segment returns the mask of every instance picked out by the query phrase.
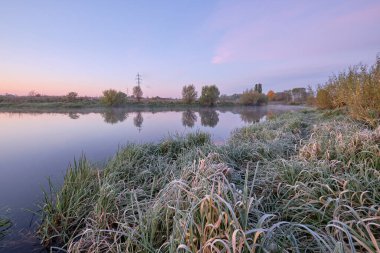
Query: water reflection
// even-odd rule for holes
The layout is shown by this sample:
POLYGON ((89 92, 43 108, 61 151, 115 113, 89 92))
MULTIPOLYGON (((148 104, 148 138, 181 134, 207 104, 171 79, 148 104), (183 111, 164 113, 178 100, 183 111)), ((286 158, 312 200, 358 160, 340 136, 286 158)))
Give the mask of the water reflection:
POLYGON ((144 120, 141 112, 137 112, 136 116, 133 119, 134 124, 139 130, 140 132, 142 128, 142 124, 144 120))
POLYGON ((27 209, 35 211, 35 203, 42 201, 41 187, 45 189, 49 187, 47 176, 59 184, 62 183, 67 166, 72 160, 85 152, 87 159, 101 164, 115 154, 120 146, 129 142, 136 143, 143 143, 158 142, 170 134, 176 132, 186 134, 200 130, 210 133, 212 140, 218 143, 226 140, 234 129, 245 126, 249 122, 253 122, 260 118, 264 119, 265 113, 268 115, 296 109, 297 107, 282 106, 252 107, 235 107, 201 108, 195 107, 190 110, 179 108, 131 108, 107 109, 103 108, 73 109, 66 111, 60 111, 0 112, 1 129, 0 134, 0 208, 6 206, 12 210, 12 228, 8 230, 9 234, 0 242, 0 252, 31 252, 39 242, 31 237, 27 237, 29 231, 35 232, 31 225, 30 213, 23 210, 27 209), (17 231, 26 231, 22 235, 17 231), (126 119, 129 115, 133 120, 126 119), (135 130, 141 130, 140 134, 135 130), (5 249, 1 248, 4 244, 5 249))
POLYGON ((242 109, 240 112, 239 111, 241 120, 246 123, 255 123, 260 122, 260 120, 269 112, 265 109, 267 108, 260 108, 260 110, 256 110, 242 109))
POLYGON ((115 124, 119 122, 122 122, 127 119, 128 115, 129 114, 125 111, 123 110, 111 109, 113 110, 108 110, 102 113, 101 114, 103 118, 106 123, 115 124))
POLYGON ((199 111, 199 112, 201 119, 201 125, 204 126, 214 127, 218 124, 219 120, 219 115, 217 111, 212 109, 203 109, 199 111))
POLYGON ((182 124, 183 126, 192 128, 197 120, 197 116, 194 111, 190 110, 187 110, 182 113, 182 124))
POLYGON ((78 113, 73 112, 69 112, 68 115, 71 119, 78 119, 80 117, 78 113))

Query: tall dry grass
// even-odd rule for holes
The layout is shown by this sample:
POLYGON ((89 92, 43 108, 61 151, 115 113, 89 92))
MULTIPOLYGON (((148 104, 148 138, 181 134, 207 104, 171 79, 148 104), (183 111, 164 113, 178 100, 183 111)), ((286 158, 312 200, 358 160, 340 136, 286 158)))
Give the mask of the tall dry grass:
POLYGON ((376 127, 380 122, 380 56, 378 56, 375 64, 371 67, 361 64, 351 67, 347 70, 331 77, 325 85, 319 88, 316 99, 316 103, 319 108, 327 109, 343 107, 347 107, 350 114, 353 118, 367 123, 373 127, 376 127))

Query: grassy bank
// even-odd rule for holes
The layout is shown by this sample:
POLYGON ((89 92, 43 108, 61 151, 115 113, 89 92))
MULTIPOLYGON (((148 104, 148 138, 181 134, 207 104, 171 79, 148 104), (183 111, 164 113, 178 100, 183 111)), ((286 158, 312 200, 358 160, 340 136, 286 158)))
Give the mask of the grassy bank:
POLYGON ((372 129, 351 120, 346 115, 309 111, 284 114, 261 124, 255 124, 235 131, 223 146, 214 145, 207 134, 198 133, 183 137, 176 136, 163 140, 160 144, 128 145, 117 153, 104 168, 97 168, 84 158, 75 163, 68 169, 62 188, 48 192, 42 206, 43 218, 39 233, 45 246, 57 245, 70 252, 380 252, 380 128, 372 129))
MULTIPOLYGON (((196 101, 190 104, 186 103, 181 99, 165 98, 142 98, 139 102, 134 98, 127 98, 124 102, 114 106, 108 106, 101 102, 101 98, 95 97, 80 97, 73 100, 69 100, 64 96, 42 96, 38 97, 22 96, 4 96, 0 95, 0 110, 3 111, 32 110, 57 110, 80 109, 93 109, 95 110, 105 108, 159 108, 163 108, 167 107, 174 108, 204 108, 210 106, 203 105, 196 101)), ((242 106, 238 101, 228 101, 220 100, 215 105, 219 107, 242 106)))

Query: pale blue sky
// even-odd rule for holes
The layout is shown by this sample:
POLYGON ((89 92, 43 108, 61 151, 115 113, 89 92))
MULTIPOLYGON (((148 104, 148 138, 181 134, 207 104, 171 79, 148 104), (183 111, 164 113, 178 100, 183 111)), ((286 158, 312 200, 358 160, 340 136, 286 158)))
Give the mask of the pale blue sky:
POLYGON ((103 89, 112 88, 130 92, 135 83, 135 76, 139 71, 143 77, 143 89, 146 96, 167 96, 180 97, 182 85, 193 84, 200 90, 202 85, 216 84, 223 93, 231 94, 240 92, 258 82, 263 83, 264 91, 271 89, 279 91, 289 88, 323 83, 333 73, 360 62, 372 64, 380 50, 380 1, 371 0, 353 1, 349 0, 303 1, 219 1, 212 0, 156 1, 71 0, 61 1, 0 0, 0 93, 26 94, 31 90, 50 95, 63 95, 70 91, 77 91, 81 95, 100 95, 103 89))

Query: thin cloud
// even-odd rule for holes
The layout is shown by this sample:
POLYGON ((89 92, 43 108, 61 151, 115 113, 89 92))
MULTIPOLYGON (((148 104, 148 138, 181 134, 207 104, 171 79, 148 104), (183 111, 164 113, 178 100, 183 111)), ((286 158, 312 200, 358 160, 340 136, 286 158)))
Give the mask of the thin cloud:
POLYGON ((217 45, 211 63, 218 64, 243 61, 255 62, 281 60, 288 60, 310 57, 318 57, 332 53, 360 50, 365 46, 373 46, 380 41, 380 31, 374 25, 380 23, 380 2, 366 5, 351 6, 351 9, 340 11, 339 6, 326 11, 326 6, 302 6, 296 5, 292 11, 292 5, 284 11, 274 7, 270 15, 262 16, 257 11, 264 7, 256 8, 257 3, 251 2, 245 2, 244 4, 234 8, 227 5, 217 11, 213 18, 211 27, 223 33, 217 45), (236 15, 235 9, 245 10, 236 15), (316 9, 307 17, 311 7, 316 9))

